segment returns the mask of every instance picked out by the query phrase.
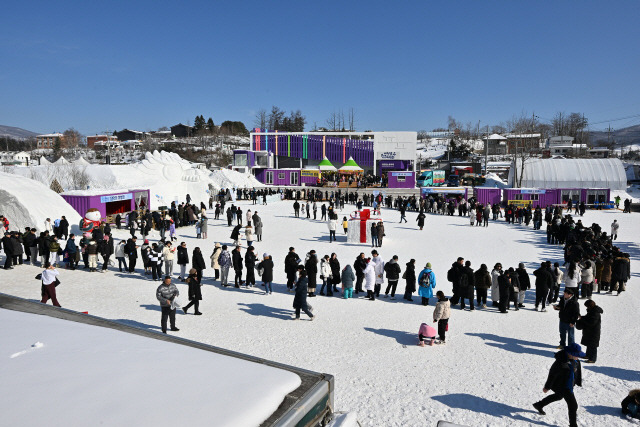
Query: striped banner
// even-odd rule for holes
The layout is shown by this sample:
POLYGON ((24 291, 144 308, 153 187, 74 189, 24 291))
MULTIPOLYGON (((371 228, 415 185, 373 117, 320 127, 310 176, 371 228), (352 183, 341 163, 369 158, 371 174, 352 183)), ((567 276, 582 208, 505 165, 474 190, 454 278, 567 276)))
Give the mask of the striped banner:
POLYGON ((287 138, 287 156, 290 157, 291 157, 291 135, 288 135, 287 138))
POLYGON ((277 157, 278 153, 278 140, 277 131, 276 129, 275 142, 275 154, 277 157))
POLYGON ((346 138, 343 138, 343 145, 342 162, 345 163, 346 163, 346 138))
POLYGON ((323 135, 323 160, 324 158, 325 156, 326 158, 326 136, 323 135))

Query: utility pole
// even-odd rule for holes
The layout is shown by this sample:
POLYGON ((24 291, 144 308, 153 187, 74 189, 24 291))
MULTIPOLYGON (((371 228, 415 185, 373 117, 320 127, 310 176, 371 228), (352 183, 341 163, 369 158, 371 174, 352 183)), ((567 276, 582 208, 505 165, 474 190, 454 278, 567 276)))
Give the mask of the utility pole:
POLYGON ((489 129, 487 124, 487 129, 485 143, 485 176, 488 172, 487 166, 488 152, 488 147, 489 129))

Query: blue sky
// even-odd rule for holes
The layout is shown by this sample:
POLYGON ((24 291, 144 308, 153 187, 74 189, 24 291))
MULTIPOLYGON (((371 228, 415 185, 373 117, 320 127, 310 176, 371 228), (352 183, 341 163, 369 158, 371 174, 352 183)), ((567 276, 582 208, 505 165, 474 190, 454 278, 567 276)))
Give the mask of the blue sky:
MULTIPOLYGON (((225 120, 239 120, 252 128, 256 111, 276 105, 287 111, 301 109, 309 124, 323 125, 332 111, 355 109, 357 130, 427 130, 446 125, 449 114, 464 123, 497 124, 523 112, 549 119, 558 111, 582 112, 593 122, 640 114, 640 1, 534 1, 421 1, 396 2, 378 1, 236 1, 222 2, 206 1, 12 2, 2 6, 4 18, 0 30, 0 95, 0 124, 41 132, 62 131, 72 126, 88 135, 123 128, 150 130, 190 121, 199 113, 219 124, 225 120)), ((640 119, 612 123, 612 127, 640 123, 640 119)))

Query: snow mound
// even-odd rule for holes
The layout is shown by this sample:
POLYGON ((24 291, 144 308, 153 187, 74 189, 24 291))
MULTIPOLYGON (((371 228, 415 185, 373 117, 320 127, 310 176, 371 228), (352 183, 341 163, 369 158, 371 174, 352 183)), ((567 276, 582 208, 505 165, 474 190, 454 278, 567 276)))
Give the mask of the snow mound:
POLYGON ((59 195, 43 184, 31 179, 11 174, 0 172, 0 214, 5 215, 10 220, 10 230, 18 230, 23 231, 25 227, 35 227, 42 232, 45 219, 50 217, 52 221, 64 215, 72 227, 72 232, 77 232, 77 226, 81 219, 80 215, 59 195))
POLYGON ((217 190, 223 188, 245 188, 264 187, 264 185, 256 179, 253 175, 241 173, 240 172, 228 169, 222 169, 211 172, 209 177, 213 181, 213 185, 217 190))
POLYGON ((507 188, 508 184, 501 179, 497 174, 491 172, 485 175, 486 180, 484 185, 481 187, 500 188, 507 188))

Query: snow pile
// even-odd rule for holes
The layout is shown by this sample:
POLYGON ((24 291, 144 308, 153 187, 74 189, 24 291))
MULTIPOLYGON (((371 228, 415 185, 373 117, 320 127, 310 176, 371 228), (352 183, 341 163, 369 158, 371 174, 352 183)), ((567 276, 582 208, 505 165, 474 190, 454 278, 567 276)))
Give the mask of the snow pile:
POLYGON ((485 184, 481 186, 483 187, 500 188, 507 188, 508 184, 501 179, 497 174, 490 172, 488 173, 487 173, 485 177, 486 179, 485 184))
POLYGON ((229 169, 219 169, 211 172, 209 176, 213 184, 216 189, 225 188, 245 188, 264 187, 264 185, 256 179, 253 175, 241 173, 237 171, 229 169))
POLYGON ((188 193, 195 202, 208 200, 210 192, 225 188, 250 188, 264 186, 252 176, 229 170, 216 171, 211 173, 207 170, 196 167, 175 153, 153 151, 153 153, 147 152, 144 159, 140 162, 128 165, 68 164, 38 165, 27 167, 16 167, 11 169, 12 173, 35 179, 48 186, 55 179, 60 183, 65 191, 82 190, 106 190, 111 191, 124 188, 133 189, 149 189, 151 194, 150 204, 152 209, 168 205, 173 201, 183 201, 188 193))
POLYGON ((51 425, 51 411, 34 411, 34 402, 46 402, 50 408, 55 408, 57 424, 72 425, 168 425, 177 421, 181 425, 258 426, 276 410, 287 394, 300 387, 301 381, 297 374, 264 365, 210 352, 113 330, 44 316, 0 309, 0 319, 6 328, 3 339, 5 346, 4 362, 0 366, 0 374, 5 392, 0 403, 6 425, 22 425, 28 419, 30 425, 51 425))
POLYGON ((0 214, 4 215, 10 220, 10 230, 17 230, 24 231, 24 227, 36 227, 39 231, 43 231, 44 222, 48 217, 53 221, 64 215, 71 225, 71 232, 77 232, 77 226, 81 219, 77 212, 59 195, 43 184, 31 179, 6 173, 0 172, 0 214))
POLYGON ((425 143, 418 143, 416 155, 420 158, 425 158, 436 159, 440 158, 445 155, 449 142, 449 140, 445 138, 431 138, 425 143))

